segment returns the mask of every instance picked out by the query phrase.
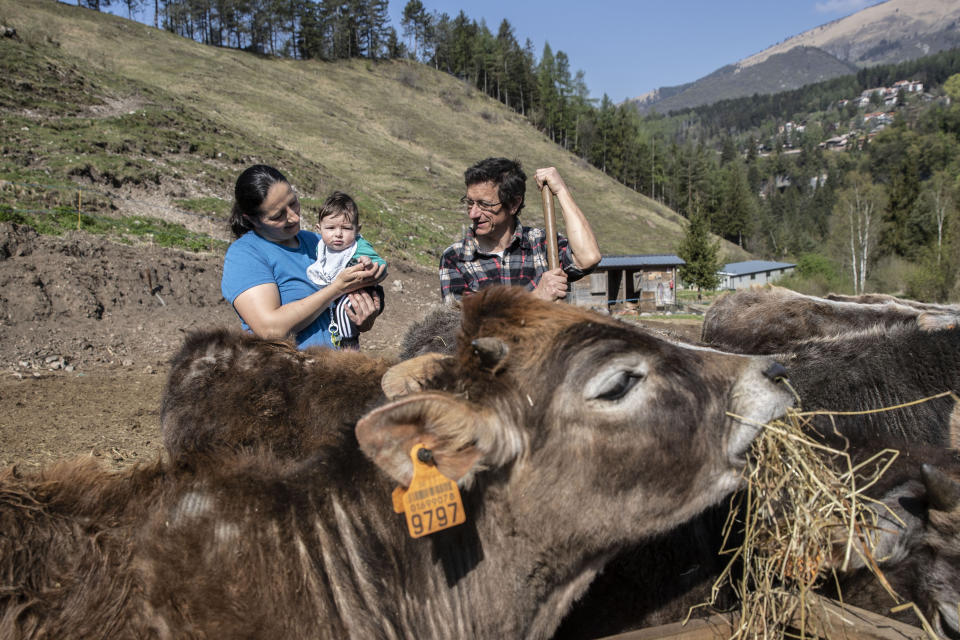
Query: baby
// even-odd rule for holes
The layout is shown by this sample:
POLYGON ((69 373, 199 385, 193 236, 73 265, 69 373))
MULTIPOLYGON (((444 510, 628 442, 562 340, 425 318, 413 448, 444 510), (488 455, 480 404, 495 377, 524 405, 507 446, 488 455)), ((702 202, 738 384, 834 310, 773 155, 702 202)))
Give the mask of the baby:
MULTIPOLYGON (((359 235, 360 228, 359 211, 353 199, 345 193, 336 190, 326 200, 320 210, 315 230, 320 234, 322 242, 318 246, 318 259, 307 268, 307 277, 321 288, 330 284, 340 271, 359 262, 368 268, 373 262, 386 266, 385 260, 378 255, 369 242, 359 235)), ((336 347, 358 349, 359 345, 356 327, 349 321, 346 311, 350 306, 349 296, 343 295, 331 304, 331 323, 329 329, 336 347)), ((384 301, 383 288, 378 285, 370 288, 370 293, 379 297, 382 312, 384 301)), ((381 279, 387 276, 385 269, 381 279)))

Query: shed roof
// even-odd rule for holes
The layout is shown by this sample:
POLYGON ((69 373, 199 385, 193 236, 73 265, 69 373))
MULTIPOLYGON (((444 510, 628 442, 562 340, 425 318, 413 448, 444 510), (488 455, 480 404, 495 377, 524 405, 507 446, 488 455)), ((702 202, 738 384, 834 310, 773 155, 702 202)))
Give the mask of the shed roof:
POLYGON ((647 255, 629 255, 603 256, 597 268, 601 270, 608 269, 638 268, 656 266, 678 266, 686 264, 684 260, 675 255, 669 254, 649 254, 647 255))
POLYGON ((788 263, 758 260, 752 260, 743 262, 729 263, 723 266, 719 273, 733 276, 746 275, 768 271, 781 270, 795 267, 795 263, 788 263))

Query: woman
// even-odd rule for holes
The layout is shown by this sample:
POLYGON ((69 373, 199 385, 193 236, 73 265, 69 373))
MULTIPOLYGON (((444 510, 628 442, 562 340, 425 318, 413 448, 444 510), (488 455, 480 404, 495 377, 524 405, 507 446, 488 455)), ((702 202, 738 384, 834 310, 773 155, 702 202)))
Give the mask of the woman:
POLYGON ((329 327, 331 322, 330 304, 343 294, 350 293, 351 305, 348 315, 361 331, 370 330, 379 311, 379 300, 359 288, 375 285, 385 268, 375 262, 366 266, 360 264, 346 268, 326 287, 318 289, 307 276, 306 270, 317 258, 318 234, 300 229, 300 204, 294 189, 279 171, 266 165, 255 165, 245 170, 238 178, 235 189, 235 199, 230 222, 235 239, 226 253, 221 287, 224 297, 232 304, 242 321, 243 328, 263 338, 282 338, 294 334, 298 348, 313 346, 335 347, 329 327))

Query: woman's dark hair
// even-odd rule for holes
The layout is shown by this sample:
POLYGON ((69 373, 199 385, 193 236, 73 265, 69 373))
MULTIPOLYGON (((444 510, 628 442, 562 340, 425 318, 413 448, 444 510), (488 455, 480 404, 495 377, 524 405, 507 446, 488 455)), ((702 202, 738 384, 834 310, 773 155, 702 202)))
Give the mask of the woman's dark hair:
POLYGON ((254 228, 248 218, 259 218, 262 214, 261 207, 271 186, 279 182, 288 183, 284 175, 274 168, 266 165, 253 165, 242 172, 236 182, 234 197, 234 202, 229 222, 233 235, 238 238, 254 228))
POLYGON ((524 205, 526 182, 526 176, 519 161, 492 157, 478 162, 466 170, 464 174, 466 187, 485 182, 492 182, 498 186, 498 196, 501 202, 511 206, 514 202, 520 201, 515 213, 519 214, 524 205))

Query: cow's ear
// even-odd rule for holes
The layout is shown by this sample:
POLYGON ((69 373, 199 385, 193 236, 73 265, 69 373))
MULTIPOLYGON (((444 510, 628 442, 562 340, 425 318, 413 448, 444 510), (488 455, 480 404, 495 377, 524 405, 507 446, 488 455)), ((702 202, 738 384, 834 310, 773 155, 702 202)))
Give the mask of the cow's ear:
POLYGON ((381 378, 381 387, 388 400, 423 390, 427 386, 427 382, 442 371, 444 361, 452 359, 448 356, 435 353, 429 353, 399 363, 388 369, 381 378))
POLYGON ((960 483, 945 473, 930 464, 923 464, 921 468, 922 478, 931 507, 939 511, 957 511, 960 507, 960 483))
POLYGON ((356 434, 361 450, 386 473, 403 486, 409 486, 414 471, 410 455, 414 446, 420 443, 432 451, 438 470, 445 476, 457 482, 476 470, 481 454, 475 443, 477 435, 485 429, 489 418, 483 410, 448 395, 437 393, 419 393, 395 401, 366 415, 357 423, 356 434))

